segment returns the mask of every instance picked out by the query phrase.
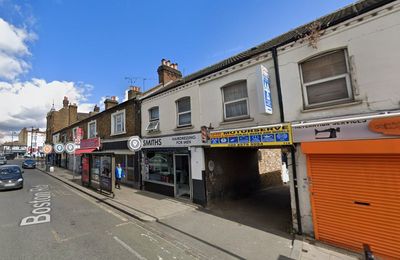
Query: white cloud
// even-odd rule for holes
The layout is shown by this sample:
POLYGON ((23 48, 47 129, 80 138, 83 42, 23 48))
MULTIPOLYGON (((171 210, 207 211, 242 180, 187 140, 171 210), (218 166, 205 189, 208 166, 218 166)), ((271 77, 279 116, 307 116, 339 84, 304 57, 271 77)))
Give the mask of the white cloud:
MULTIPOLYGON (((11 141, 12 137, 11 132, 15 130, 17 134, 24 127, 32 127, 46 128, 46 116, 52 106, 53 100, 56 110, 61 109, 64 96, 68 97, 69 101, 78 105, 78 112, 85 112, 92 111, 95 104, 89 103, 88 100, 94 87, 83 82, 55 81, 48 82, 44 79, 34 78, 23 82, 18 79, 20 75, 27 72, 31 69, 30 65, 26 59, 32 56, 29 50, 29 43, 37 39, 36 35, 25 28, 19 28, 0 18, 0 143, 7 141, 11 141)), ((34 23, 35 20, 33 16, 28 16, 30 23, 34 23)), ((16 13, 21 11, 19 6, 14 6, 16 13)), ((14 140, 18 139, 14 135, 14 140)))
MULTIPOLYGON (((64 96, 68 97, 70 103, 77 103, 79 112, 87 112, 92 110, 95 104, 86 103, 86 97, 92 89, 90 86, 64 81, 57 81, 47 82, 42 79, 34 79, 29 81, 9 83, 5 82, 0 82, 0 132, 9 139, 11 131, 18 131, 24 127, 29 127, 33 126, 42 128, 46 128, 46 114, 50 109, 54 100, 56 110, 61 109, 64 96)), ((0 138, 0 140, 5 138, 0 138)))
POLYGON ((18 28, 8 23, 0 17, 0 78, 8 80, 13 80, 19 75, 26 72, 30 69, 30 65, 25 61, 25 58, 31 56, 27 44, 32 41, 38 38, 34 33, 30 32, 24 28, 18 28))

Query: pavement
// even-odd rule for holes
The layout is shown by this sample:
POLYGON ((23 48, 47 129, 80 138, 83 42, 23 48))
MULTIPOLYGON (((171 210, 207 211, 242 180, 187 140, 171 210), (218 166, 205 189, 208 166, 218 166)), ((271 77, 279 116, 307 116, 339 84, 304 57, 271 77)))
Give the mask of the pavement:
POLYGON ((183 201, 161 195, 124 186, 120 190, 116 190, 114 198, 83 186, 81 185, 80 176, 74 174, 70 171, 62 168, 54 167, 54 172, 46 172, 43 164, 39 165, 38 169, 75 189, 80 191, 92 197, 105 204, 145 223, 149 226, 179 240, 184 240, 186 246, 195 248, 203 252, 209 252, 212 259, 294 259, 307 260, 316 259, 320 260, 355 259, 361 259, 361 255, 326 245, 305 237, 292 237, 278 233, 270 232, 229 219, 224 218, 188 201, 183 201))

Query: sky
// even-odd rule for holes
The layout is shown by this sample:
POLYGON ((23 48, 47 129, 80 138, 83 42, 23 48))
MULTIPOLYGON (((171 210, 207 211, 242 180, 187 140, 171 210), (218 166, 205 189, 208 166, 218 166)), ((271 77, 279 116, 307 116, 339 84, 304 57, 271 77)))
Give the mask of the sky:
POLYGON ((104 108, 103 102, 106 97, 117 96, 119 101, 123 101, 128 86, 132 84, 147 90, 158 83, 157 69, 163 57, 172 61, 185 76, 225 59, 354 2, 350 0, 325 1, 321 0, 282 0, 278 1, 268 0, 172 0, 168 1, 100 0, 17 0, 0 0, 0 143, 11 140, 13 130, 17 133, 24 127, 46 128, 46 115, 53 103, 56 109, 62 108, 62 97, 67 96, 71 103, 77 103, 79 112, 90 112, 96 104, 104 108))

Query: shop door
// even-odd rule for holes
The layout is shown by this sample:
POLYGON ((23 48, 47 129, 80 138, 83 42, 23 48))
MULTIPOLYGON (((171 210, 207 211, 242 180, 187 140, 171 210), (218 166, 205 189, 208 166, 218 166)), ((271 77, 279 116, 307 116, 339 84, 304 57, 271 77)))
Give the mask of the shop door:
POLYGON ((190 184, 191 176, 189 162, 189 155, 185 154, 176 154, 174 155, 175 175, 175 196, 184 198, 191 199, 191 191, 190 184))
POLYGON ((319 154, 309 154, 308 159, 308 172, 310 179, 310 189, 313 211, 313 216, 316 239, 358 251, 362 250, 363 244, 368 244, 375 255, 380 256, 384 259, 400 259, 400 155, 361 155, 351 154, 341 155, 319 154))

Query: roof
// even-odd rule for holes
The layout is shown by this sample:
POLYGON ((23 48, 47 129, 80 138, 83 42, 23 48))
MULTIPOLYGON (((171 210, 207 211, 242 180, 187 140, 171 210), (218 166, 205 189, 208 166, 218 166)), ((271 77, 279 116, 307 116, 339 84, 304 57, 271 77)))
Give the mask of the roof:
POLYGON ((315 23, 319 23, 322 30, 340 23, 390 3, 397 0, 363 0, 355 3, 351 4, 332 13, 322 17, 304 25, 298 27, 292 30, 274 38, 259 45, 251 48, 234 56, 228 58, 220 62, 205 68, 178 80, 177 80, 150 94, 143 98, 143 100, 179 86, 191 81, 198 79, 210 74, 227 68, 264 52, 270 51, 274 48, 279 47, 307 36, 310 26, 315 23))
POLYGON ((76 122, 58 130, 51 134, 54 134, 52 135, 60 133, 68 129, 72 129, 73 127, 77 126, 82 123, 86 121, 88 122, 89 121, 99 117, 100 116, 107 112, 114 111, 112 110, 117 110, 122 107, 130 103, 130 102, 134 102, 136 100, 134 97, 133 99, 129 99, 122 102, 110 108, 94 114, 92 115, 88 114, 88 116, 83 118, 84 119, 79 120, 76 122))

